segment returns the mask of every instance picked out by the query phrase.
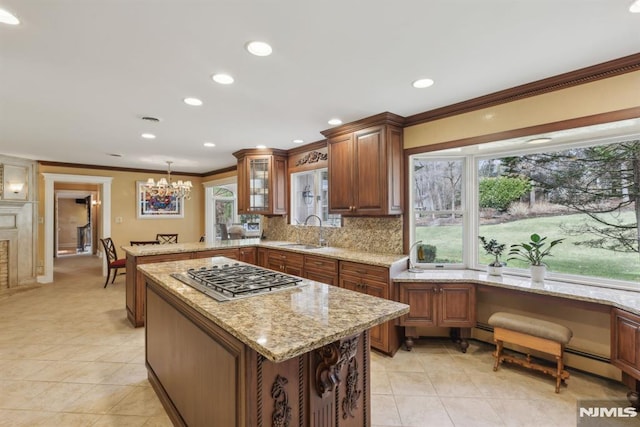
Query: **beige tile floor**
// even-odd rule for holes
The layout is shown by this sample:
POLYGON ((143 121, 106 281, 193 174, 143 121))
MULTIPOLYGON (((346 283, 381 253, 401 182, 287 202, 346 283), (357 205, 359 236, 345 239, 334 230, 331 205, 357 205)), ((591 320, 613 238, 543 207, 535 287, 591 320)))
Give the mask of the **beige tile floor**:
MULTIPOLYGON (((79 256, 56 259, 54 283, 0 299, 0 426, 167 426, 171 424, 148 381, 144 364, 144 328, 134 329, 127 323, 124 306, 124 276, 118 276, 115 284, 103 289, 100 261, 95 257, 79 256)), ((455 345, 443 339, 422 339, 411 353, 401 350, 392 358, 372 353, 372 426, 576 426, 576 401, 580 399, 625 399, 626 388, 618 383, 571 370, 570 384, 555 395, 552 378, 508 366, 492 372, 491 346, 474 341, 466 354, 460 353, 455 345)))

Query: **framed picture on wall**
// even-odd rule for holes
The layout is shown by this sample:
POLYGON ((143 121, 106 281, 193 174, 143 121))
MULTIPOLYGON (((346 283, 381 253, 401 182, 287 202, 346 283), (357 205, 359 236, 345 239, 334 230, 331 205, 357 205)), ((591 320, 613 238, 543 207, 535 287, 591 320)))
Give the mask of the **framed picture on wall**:
POLYGON ((141 219, 157 219, 180 218, 184 218, 184 200, 168 194, 162 191, 156 192, 149 191, 144 181, 137 181, 137 217, 141 219))

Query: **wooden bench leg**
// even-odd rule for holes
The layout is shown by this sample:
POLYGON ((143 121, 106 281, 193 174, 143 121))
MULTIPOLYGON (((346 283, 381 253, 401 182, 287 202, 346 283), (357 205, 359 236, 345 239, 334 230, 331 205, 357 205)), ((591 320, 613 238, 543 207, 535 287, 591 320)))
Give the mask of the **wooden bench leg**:
POLYGON ((503 349, 503 341, 501 340, 495 340, 496 344, 496 350, 494 354, 495 358, 494 367, 493 366, 493 371, 497 371, 499 366, 502 355, 503 349))

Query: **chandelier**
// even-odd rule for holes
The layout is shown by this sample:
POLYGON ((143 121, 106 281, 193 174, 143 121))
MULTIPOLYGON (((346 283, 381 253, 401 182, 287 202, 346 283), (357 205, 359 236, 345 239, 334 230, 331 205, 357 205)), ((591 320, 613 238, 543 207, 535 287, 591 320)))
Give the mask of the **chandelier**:
POLYGON ((183 198, 190 199, 190 195, 192 187, 192 184, 190 180, 186 181, 179 180, 176 182, 171 182, 171 167, 172 161, 165 161, 168 165, 167 178, 160 178, 156 184, 153 178, 149 178, 144 186, 152 196, 171 196, 177 198, 183 198))

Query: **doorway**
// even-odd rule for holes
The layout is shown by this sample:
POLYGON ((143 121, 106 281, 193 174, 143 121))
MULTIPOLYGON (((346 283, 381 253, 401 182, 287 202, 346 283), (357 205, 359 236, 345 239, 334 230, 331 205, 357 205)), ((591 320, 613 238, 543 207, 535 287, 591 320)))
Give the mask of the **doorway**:
POLYGON ((97 229, 96 222, 97 192, 61 190, 55 190, 55 234, 54 238, 55 246, 54 256, 91 255, 96 252, 95 242, 97 229))
MULTIPOLYGON (((95 184, 98 186, 98 194, 100 194, 101 202, 97 209, 100 214, 100 219, 96 222, 98 237, 109 237, 111 232, 111 189, 112 177, 81 175, 42 173, 44 180, 44 262, 42 274, 38 276, 38 283, 49 283, 53 282, 54 241, 54 215, 55 197, 54 185, 58 183, 95 184)), ((106 276, 107 272, 107 267, 106 262, 103 262, 103 275, 106 276)))

